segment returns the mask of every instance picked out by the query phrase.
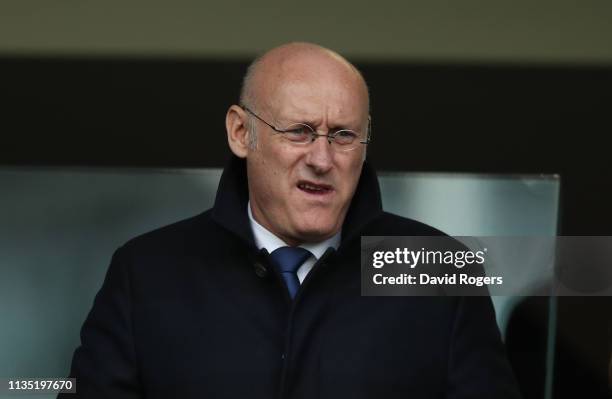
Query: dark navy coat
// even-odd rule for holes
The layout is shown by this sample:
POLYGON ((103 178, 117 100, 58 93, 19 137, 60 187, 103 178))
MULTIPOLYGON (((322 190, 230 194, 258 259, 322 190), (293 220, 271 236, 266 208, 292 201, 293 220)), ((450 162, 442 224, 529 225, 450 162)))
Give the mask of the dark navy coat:
POLYGON ((202 214, 146 234, 131 240, 115 252, 105 280, 81 331, 81 346, 75 351, 70 375, 77 378, 77 395, 68 394, 66 398, 247 398, 297 398, 406 399, 442 398, 499 399, 519 397, 495 321, 493 308, 489 297, 361 297, 360 292, 360 235, 440 235, 439 231, 418 222, 383 212, 376 175, 366 163, 342 230, 342 242, 337 251, 328 250, 303 281, 295 300, 291 301, 280 276, 269 266, 267 253, 255 247, 246 210, 248 198, 245 162, 234 157, 222 175, 214 207, 202 214))

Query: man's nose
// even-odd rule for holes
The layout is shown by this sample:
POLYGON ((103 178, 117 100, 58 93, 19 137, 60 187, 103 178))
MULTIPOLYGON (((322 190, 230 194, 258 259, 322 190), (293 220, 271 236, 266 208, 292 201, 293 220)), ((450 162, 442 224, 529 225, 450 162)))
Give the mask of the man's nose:
POLYGON ((306 155, 306 161, 307 165, 313 168, 317 174, 322 174, 327 172, 333 167, 333 159, 334 153, 333 144, 330 143, 328 137, 320 136, 312 142, 308 144, 308 152, 306 155))

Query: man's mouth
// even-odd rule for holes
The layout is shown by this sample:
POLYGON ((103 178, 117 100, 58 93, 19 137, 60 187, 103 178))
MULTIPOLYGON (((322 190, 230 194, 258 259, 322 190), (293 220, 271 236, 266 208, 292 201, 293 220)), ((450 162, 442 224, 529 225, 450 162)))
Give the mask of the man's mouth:
POLYGON ((301 181, 296 185, 299 189, 307 193, 317 195, 322 195, 330 193, 333 191, 333 187, 329 185, 325 184, 318 184, 313 182, 305 181, 301 181))

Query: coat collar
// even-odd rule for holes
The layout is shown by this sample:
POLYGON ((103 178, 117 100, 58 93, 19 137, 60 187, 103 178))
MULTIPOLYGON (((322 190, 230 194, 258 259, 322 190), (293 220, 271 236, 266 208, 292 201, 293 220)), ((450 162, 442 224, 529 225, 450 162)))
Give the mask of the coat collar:
MULTIPOLYGON (((212 218, 220 225, 238 236, 256 251, 253 235, 250 226, 247 211, 247 204, 249 199, 246 166, 245 160, 232 155, 230 160, 224 170, 221 177, 212 211, 212 218)), ((382 202, 376 172, 366 161, 363 166, 361 175, 349 209, 342 227, 341 249, 354 239, 359 237, 362 229, 382 212, 382 202)))

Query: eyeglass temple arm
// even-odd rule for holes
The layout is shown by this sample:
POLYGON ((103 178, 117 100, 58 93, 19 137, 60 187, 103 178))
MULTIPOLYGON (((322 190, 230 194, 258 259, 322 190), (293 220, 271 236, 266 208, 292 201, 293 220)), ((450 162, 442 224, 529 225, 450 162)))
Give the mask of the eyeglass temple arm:
POLYGON ((281 129, 269 123, 263 119, 254 112, 247 107, 243 105, 240 106, 246 111, 265 124, 274 130, 281 133, 285 133, 287 131, 282 129, 281 129))
POLYGON ((366 135, 366 140, 364 141, 360 141, 361 144, 368 144, 370 143, 372 139, 371 136, 372 124, 372 120, 371 115, 368 115, 368 125, 366 135))

